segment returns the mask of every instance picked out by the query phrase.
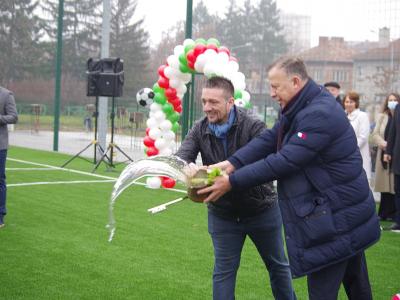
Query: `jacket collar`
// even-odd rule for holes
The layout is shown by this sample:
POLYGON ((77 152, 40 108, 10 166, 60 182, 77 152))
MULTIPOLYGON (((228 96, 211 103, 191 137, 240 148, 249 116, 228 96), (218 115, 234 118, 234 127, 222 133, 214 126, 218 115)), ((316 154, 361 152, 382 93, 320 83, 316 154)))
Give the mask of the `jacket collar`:
POLYGON ((300 110, 301 110, 311 102, 313 98, 315 98, 322 90, 321 86, 317 85, 312 79, 308 79, 308 81, 305 85, 294 97, 288 104, 280 113, 285 116, 288 120, 292 120, 300 110))
MULTIPOLYGON (((232 128, 236 126, 242 121, 244 113, 245 115, 246 113, 247 112, 242 109, 238 108, 235 104, 233 107, 233 109, 235 109, 236 116, 233 125, 230 127, 232 128)), ((213 134, 208 125, 209 123, 207 117, 205 116, 202 121, 206 126, 205 134, 209 134, 213 135, 213 134)))

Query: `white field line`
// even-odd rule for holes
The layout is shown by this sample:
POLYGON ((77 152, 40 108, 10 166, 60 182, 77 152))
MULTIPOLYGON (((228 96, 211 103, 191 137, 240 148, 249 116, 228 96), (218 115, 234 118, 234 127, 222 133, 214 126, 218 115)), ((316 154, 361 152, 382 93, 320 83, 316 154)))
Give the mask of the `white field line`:
MULTIPOLYGON (((117 179, 118 178, 101 175, 91 173, 87 172, 70 169, 58 167, 50 165, 38 163, 22 160, 11 158, 8 157, 7 160, 23 163, 24 163, 37 166, 44 167, 54 170, 59 170, 69 172, 86 175, 105 179, 109 179, 111 181, 116 181, 117 179)), ((170 188, 172 189, 162 189, 164 190, 177 192, 182 193, 187 193, 187 191, 185 190, 170 188)), ((139 185, 146 186, 146 184, 144 183, 138 182, 136 181, 143 177, 139 177, 141 178, 136 179, 134 183, 134 184, 139 185)), ((7 186, 11 186, 24 185, 24 183, 20 183, 22 184, 18 184, 10 185, 12 184, 7 184, 7 186)), ((103 182, 101 181, 90 181, 93 182, 103 182)), ((32 183, 28 183, 27 185, 33 185, 32 183)), ((65 183, 72 182, 70 181, 66 181, 65 183)), ((64 182, 60 182, 58 183, 62 183, 64 182)), ((47 184, 51 184, 51 181, 50 183, 47 184)))
POLYGON ((7 184, 7 187, 26 186, 41 185, 47 185, 66 184, 73 184, 92 183, 98 183, 111 182, 115 182, 115 180, 82 180, 80 181, 66 181, 46 182, 39 182, 23 183, 11 184, 7 184))
POLYGON ((6 168, 6 171, 56 171, 56 169, 52 168, 6 168))

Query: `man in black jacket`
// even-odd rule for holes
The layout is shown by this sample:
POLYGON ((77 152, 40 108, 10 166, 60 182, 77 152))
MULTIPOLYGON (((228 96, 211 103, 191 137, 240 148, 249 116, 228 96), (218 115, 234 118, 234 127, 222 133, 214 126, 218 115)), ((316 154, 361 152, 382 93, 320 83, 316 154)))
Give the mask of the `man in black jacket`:
MULTIPOLYGON (((237 271, 239 267, 242 248, 247 235, 253 241, 269 272, 272 291, 275 299, 295 299, 291 281, 291 272, 284 251, 282 236, 282 222, 276 195, 270 183, 243 191, 226 194, 215 202, 208 204, 208 229, 213 242, 215 259, 213 278, 213 299, 229 300, 234 298, 234 291, 237 271)), ((264 123, 248 116, 244 110, 237 108, 234 104, 234 88, 230 80, 220 77, 213 77, 207 81, 202 91, 202 98, 203 110, 206 116, 195 124, 183 142, 176 155, 188 162, 194 162, 200 152, 203 165, 210 165, 224 160, 253 138, 261 133, 265 127, 264 123)))

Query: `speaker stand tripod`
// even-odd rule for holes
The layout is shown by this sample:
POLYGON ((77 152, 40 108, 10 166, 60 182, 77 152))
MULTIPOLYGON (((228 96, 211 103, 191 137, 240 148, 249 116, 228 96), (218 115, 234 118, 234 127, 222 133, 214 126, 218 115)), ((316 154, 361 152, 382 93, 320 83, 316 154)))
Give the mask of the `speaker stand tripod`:
POLYGON ((110 168, 115 168, 116 165, 113 160, 114 152, 115 152, 114 148, 120 152, 126 157, 128 161, 133 162, 132 158, 131 158, 115 143, 114 142, 114 135, 115 123, 114 125, 115 117, 115 99, 116 98, 112 97, 112 109, 110 117, 111 121, 111 140, 106 150, 107 151, 102 151, 103 154, 97 162, 97 163, 92 171, 93 172, 97 169, 102 162, 103 162, 110 168), (111 154, 107 155, 108 151, 111 154))
POLYGON ((85 158, 80 156, 82 153, 92 146, 94 146, 94 149, 93 164, 97 164, 97 152, 99 151, 102 155, 104 154, 104 150, 97 140, 98 126, 98 97, 96 97, 95 108, 94 116, 95 120, 94 129, 94 140, 93 140, 86 146, 81 150, 73 156, 60 167, 64 168, 66 166, 75 159, 79 157, 80 158, 89 162, 91 162, 91 161, 85 158))

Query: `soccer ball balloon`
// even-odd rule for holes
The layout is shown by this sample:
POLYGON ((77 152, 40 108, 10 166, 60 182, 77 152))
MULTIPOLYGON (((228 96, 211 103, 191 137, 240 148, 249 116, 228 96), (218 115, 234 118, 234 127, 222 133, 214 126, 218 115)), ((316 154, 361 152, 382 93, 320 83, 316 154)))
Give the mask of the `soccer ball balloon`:
POLYGON ((239 107, 245 107, 246 103, 243 99, 235 99, 234 104, 239 107))
POLYGON ((152 89, 148 88, 144 88, 140 90, 139 90, 136 95, 136 99, 139 105, 143 106, 144 107, 149 107, 153 102, 154 97, 155 95, 152 89))

